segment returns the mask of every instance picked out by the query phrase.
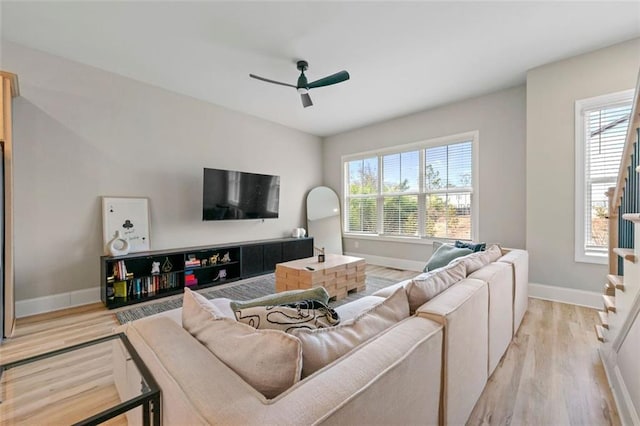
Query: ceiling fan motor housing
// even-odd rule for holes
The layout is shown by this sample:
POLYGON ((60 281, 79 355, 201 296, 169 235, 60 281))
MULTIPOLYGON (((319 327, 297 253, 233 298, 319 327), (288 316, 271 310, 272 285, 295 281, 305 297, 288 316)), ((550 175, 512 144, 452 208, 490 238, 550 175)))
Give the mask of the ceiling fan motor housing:
POLYGON ((308 81, 304 73, 304 71, 308 69, 308 64, 305 60, 301 60, 297 62, 297 69, 301 71, 301 74, 298 79, 297 84, 297 89, 308 89, 308 81))

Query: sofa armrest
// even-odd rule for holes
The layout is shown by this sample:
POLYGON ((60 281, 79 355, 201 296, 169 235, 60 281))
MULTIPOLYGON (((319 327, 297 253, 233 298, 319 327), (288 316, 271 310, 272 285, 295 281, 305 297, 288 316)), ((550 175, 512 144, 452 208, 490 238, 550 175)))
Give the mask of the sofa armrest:
POLYGON ((515 335, 523 319, 528 307, 528 294, 529 272, 529 256, 527 250, 511 249, 497 261, 511 264, 514 282, 514 289, 513 291, 514 299, 513 318, 514 316, 513 327, 513 335, 515 335))
POLYGON ((423 305, 416 311, 416 315, 434 320, 444 325, 443 364, 443 387, 441 405, 444 424, 465 424, 487 381, 488 359, 488 286, 484 281, 466 278, 450 287, 423 305))
POLYGON ((441 368, 442 326, 425 318, 410 317, 387 330, 333 363, 300 382, 274 399, 268 400, 239 377, 180 326, 166 318, 135 322, 126 327, 126 334, 162 389, 163 424, 279 424, 358 423, 437 423, 441 368))
POLYGON ((489 264, 469 275, 469 277, 483 281, 488 284, 489 294, 489 365, 488 374, 491 376, 508 347, 513 336, 513 290, 514 286, 512 272, 512 268, 509 264, 502 262, 495 262, 489 264))

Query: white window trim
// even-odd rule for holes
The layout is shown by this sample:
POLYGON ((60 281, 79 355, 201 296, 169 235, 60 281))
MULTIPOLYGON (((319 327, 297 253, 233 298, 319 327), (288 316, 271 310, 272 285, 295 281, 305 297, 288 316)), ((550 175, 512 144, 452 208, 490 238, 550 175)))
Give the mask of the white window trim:
POLYGON ((575 101, 575 189, 575 230, 574 247, 575 261, 583 263, 604 264, 608 264, 608 249, 602 253, 587 252, 585 249, 585 219, 586 215, 585 208, 586 187, 585 164, 585 146, 584 146, 586 126, 584 122, 584 111, 597 107, 613 105, 620 103, 627 103, 633 100, 634 89, 618 92, 575 101))
MULTIPOLYGON (((391 235, 380 234, 382 223, 377 223, 378 234, 352 232, 346 230, 347 223, 345 202, 347 191, 347 184, 345 180, 345 163, 350 161, 368 158, 374 156, 380 157, 384 155, 422 149, 429 147, 454 144, 471 140, 472 146, 472 163, 471 226, 471 241, 479 241, 479 159, 479 130, 467 132, 384 148, 345 155, 341 156, 341 202, 343 206, 342 234, 344 238, 367 239, 379 241, 398 242, 418 244, 431 244, 435 241, 455 241, 451 239, 429 237, 425 236, 420 237, 391 235)), ((421 233, 424 225, 420 224, 421 233)), ((377 208, 381 208, 380 202, 377 208)))

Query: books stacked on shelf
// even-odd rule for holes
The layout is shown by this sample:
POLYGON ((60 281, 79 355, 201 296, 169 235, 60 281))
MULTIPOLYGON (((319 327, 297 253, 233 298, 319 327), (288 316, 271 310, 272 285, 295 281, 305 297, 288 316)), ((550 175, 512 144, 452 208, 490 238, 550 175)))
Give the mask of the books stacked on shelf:
POLYGON ((190 258, 185 261, 185 267, 199 267, 201 266, 201 262, 199 259, 195 258, 190 258))
POLYGON ((126 299, 138 299, 144 297, 155 295, 156 293, 168 290, 180 288, 179 273, 167 273, 158 275, 133 278, 132 274, 125 280, 115 281, 113 285, 113 293, 116 298, 126 299))
POLYGON ((127 269, 124 261, 122 260, 115 262, 113 265, 113 275, 116 279, 120 280, 124 280, 127 279, 127 269))
POLYGON ((185 286, 190 286, 188 287, 197 286, 198 284, 198 280, 195 276, 193 272, 194 271, 188 270, 186 271, 185 272, 185 286))

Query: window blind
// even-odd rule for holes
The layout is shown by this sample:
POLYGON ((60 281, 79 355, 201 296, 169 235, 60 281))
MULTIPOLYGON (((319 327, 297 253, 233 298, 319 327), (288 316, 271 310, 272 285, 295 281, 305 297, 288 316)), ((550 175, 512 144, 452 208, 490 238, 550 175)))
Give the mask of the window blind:
POLYGON ((449 144, 413 144, 411 149, 385 152, 344 162, 345 174, 345 232, 407 237, 423 237, 470 240, 472 236, 472 213, 474 136, 465 138, 449 144))
POLYGON ((586 252, 606 252, 608 245, 608 201, 605 194, 608 188, 615 187, 625 141, 628 121, 631 109, 631 103, 622 104, 588 109, 584 111, 585 139, 585 180, 584 221, 585 225, 584 234, 584 248, 586 252))

